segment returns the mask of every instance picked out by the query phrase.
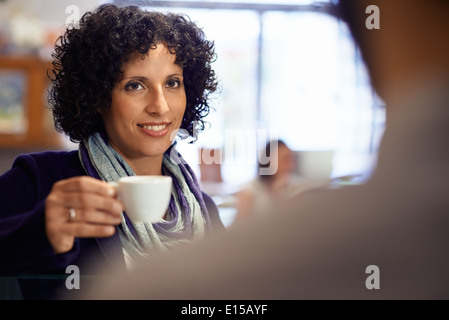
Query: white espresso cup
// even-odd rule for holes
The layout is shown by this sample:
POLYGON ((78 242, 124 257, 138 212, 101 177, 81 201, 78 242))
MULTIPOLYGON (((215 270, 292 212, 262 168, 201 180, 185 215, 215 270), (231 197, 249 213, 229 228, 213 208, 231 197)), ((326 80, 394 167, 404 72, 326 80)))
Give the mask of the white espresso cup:
POLYGON ((168 176, 146 175, 139 176, 130 176, 119 178, 118 182, 111 182, 116 188, 119 200, 123 202, 125 211, 128 217, 134 222, 146 222, 153 223, 162 221, 164 216, 167 211, 171 196, 172 178, 168 176))

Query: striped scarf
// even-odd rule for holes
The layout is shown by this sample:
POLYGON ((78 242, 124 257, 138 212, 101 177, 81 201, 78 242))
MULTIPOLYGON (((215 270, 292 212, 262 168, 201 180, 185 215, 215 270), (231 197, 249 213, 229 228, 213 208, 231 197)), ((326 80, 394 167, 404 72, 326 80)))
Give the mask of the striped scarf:
MULTIPOLYGON (((164 153, 162 165, 162 174, 171 176, 173 183, 167 217, 164 221, 156 223, 138 222, 132 222, 123 211, 122 222, 118 229, 128 269, 141 260, 147 258, 154 252, 167 251, 170 247, 182 243, 186 243, 202 237, 210 230, 211 224, 209 216, 198 181, 193 171, 181 156, 173 145, 164 153)), ((82 164, 88 175, 107 182, 116 181, 121 177, 136 175, 120 154, 110 146, 106 138, 96 133, 80 143, 79 156, 82 164)))

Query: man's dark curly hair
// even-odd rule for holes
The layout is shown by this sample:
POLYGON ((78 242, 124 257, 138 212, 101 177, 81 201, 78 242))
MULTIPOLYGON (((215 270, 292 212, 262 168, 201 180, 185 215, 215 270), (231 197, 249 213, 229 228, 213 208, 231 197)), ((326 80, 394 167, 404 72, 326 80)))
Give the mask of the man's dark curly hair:
POLYGON ((112 90, 122 75, 121 68, 133 53, 138 52, 144 55, 158 43, 166 43, 171 53, 176 54, 176 63, 183 68, 183 73, 187 104, 181 128, 188 132, 189 136, 196 138, 196 132, 205 129, 204 117, 210 112, 210 94, 217 90, 216 76, 210 65, 215 60, 214 43, 207 40, 203 31, 186 16, 172 13, 150 12, 135 6, 120 7, 108 4, 99 7, 94 11, 85 13, 80 20, 78 27, 69 27, 64 34, 59 37, 53 55, 53 68, 49 76, 52 82, 52 86, 49 91, 49 105, 53 113, 56 129, 68 135, 72 142, 79 142, 95 132, 104 132, 104 127, 99 110, 110 108, 112 90))

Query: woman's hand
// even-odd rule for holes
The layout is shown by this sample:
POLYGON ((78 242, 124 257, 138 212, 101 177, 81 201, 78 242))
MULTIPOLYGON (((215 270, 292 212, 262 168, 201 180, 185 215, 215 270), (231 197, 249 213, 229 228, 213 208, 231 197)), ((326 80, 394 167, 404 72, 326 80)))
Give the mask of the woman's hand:
POLYGON ((72 249, 75 237, 107 237, 113 235, 115 231, 115 225, 120 224, 122 217, 123 205, 117 200, 115 188, 107 183, 103 181, 87 176, 81 176, 59 181, 54 184, 50 193, 45 202, 45 220, 47 237, 56 254, 67 252, 72 249))

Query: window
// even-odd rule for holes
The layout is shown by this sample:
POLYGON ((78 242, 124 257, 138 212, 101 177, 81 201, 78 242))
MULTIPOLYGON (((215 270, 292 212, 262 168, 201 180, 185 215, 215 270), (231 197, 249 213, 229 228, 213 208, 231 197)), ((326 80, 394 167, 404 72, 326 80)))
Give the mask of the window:
POLYGON ((378 109, 376 98, 371 88, 365 68, 359 57, 346 24, 327 14, 311 12, 267 12, 263 18, 263 63, 261 105, 261 119, 266 127, 276 129, 281 137, 295 150, 312 150, 333 151, 332 177, 355 174, 368 174, 372 166, 384 115, 383 111, 378 109))

